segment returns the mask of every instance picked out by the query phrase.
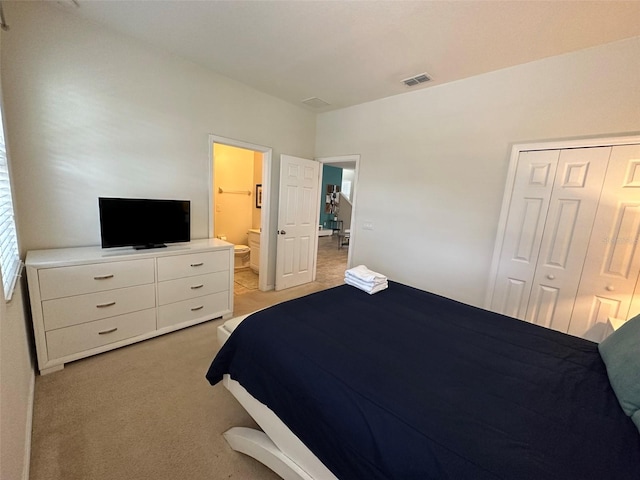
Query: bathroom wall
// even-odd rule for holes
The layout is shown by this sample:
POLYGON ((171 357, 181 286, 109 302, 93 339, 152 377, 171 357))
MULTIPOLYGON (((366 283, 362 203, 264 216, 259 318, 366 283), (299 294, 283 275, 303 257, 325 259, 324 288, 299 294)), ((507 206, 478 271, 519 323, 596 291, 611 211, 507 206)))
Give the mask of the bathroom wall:
POLYGON ((247 230, 253 227, 253 211, 255 207, 255 188, 254 175, 255 151, 219 144, 214 144, 214 236, 224 235, 228 241, 234 244, 248 244, 247 230), (228 193, 219 193, 219 188, 228 193))
POLYGON ((320 195, 320 224, 327 228, 328 224, 327 221, 332 219, 333 215, 325 213, 325 208, 327 189, 327 185, 336 185, 341 186, 342 182, 342 169, 328 165, 323 165, 322 180, 322 187, 320 195))

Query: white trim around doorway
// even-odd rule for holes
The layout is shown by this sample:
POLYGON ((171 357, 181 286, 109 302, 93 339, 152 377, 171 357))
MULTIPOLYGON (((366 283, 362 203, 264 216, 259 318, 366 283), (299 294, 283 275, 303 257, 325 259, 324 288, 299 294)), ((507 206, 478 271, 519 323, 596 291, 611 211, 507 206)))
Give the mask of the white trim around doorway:
MULTIPOLYGON (((352 268, 352 261, 353 245, 355 244, 356 228, 356 205, 358 193, 359 171, 360 154, 349 154, 351 155, 346 155, 327 157, 319 157, 315 159, 322 164, 333 165, 342 168, 347 168, 346 164, 351 165, 355 164, 354 180, 352 187, 353 194, 352 197, 352 212, 349 244, 348 249, 347 268, 352 268)), ((320 173, 320 186, 322 183, 322 170, 320 173)), ((315 264, 314 267, 314 274, 313 278, 315 279, 315 264)), ((317 243, 316 245, 316 259, 317 257, 317 243)), ((319 219, 319 210, 318 212, 318 221, 319 219)))
POLYGON ((268 285, 268 273, 270 240, 271 194, 272 148, 226 137, 209 134, 209 155, 208 159, 209 173, 208 232, 210 238, 214 237, 214 212, 213 205, 215 192, 213 191, 214 179, 214 145, 216 143, 259 152, 263 154, 262 177, 262 195, 261 218, 259 276, 259 291, 265 291, 273 289, 275 285, 268 285))

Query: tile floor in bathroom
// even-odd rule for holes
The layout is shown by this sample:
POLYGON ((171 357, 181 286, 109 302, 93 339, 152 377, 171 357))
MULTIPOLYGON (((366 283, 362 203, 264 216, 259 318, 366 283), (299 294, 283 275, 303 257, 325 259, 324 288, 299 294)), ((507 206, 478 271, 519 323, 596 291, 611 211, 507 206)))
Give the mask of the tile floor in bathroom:
MULTIPOLYGON (((316 287, 315 290, 320 290, 343 284, 344 272, 347 267, 348 248, 338 248, 338 240, 336 235, 330 236, 319 237, 317 270, 315 282, 311 282, 311 286, 316 287)), ((265 294, 270 292, 259 292, 258 287, 258 274, 254 273, 251 269, 248 268, 234 271, 234 293, 236 296, 243 295, 254 292, 265 294)))

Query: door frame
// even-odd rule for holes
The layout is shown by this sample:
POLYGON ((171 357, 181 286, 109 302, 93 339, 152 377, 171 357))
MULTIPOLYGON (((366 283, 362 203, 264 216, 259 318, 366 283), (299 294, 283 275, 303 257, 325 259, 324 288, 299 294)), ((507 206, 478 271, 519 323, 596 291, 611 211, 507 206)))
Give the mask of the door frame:
MULTIPOLYGON (((359 188, 358 189, 359 178, 360 154, 351 154, 347 155, 322 157, 315 158, 321 164, 321 168, 325 164, 330 165, 334 165, 341 169, 340 164, 350 164, 355 163, 355 167, 352 191, 353 192, 351 201, 352 207, 352 212, 350 234, 348 249, 347 264, 347 268, 352 267, 352 245, 354 244, 356 235, 356 216, 357 212, 356 205, 359 188)), ((312 279, 316 280, 316 273, 318 249, 318 242, 316 242, 316 247, 314 269, 312 279)), ((321 197, 319 201, 316 224, 319 224, 321 205, 321 197)), ((322 170, 319 176, 319 190, 322 194, 322 170)))
POLYGON ((208 232, 209 238, 214 238, 214 211, 213 207, 215 195, 214 188, 214 168, 215 164, 214 151, 214 145, 216 143, 262 153, 262 197, 261 216, 259 274, 259 291, 265 291, 273 288, 268 288, 268 263, 270 231, 271 205, 271 194, 272 148, 267 146, 255 144, 248 142, 211 134, 209 134, 208 139, 209 150, 208 165, 209 173, 208 232))
POLYGON ((620 135, 622 136, 589 137, 559 140, 512 144, 505 187, 498 225, 497 232, 489 274, 489 279, 485 297, 485 309, 491 310, 491 304, 495 288, 499 266, 500 256, 506 231, 509 205, 512 197, 518 160, 520 153, 525 151, 556 150, 575 148, 581 148, 624 145, 629 144, 635 144, 640 142, 640 135, 620 135))

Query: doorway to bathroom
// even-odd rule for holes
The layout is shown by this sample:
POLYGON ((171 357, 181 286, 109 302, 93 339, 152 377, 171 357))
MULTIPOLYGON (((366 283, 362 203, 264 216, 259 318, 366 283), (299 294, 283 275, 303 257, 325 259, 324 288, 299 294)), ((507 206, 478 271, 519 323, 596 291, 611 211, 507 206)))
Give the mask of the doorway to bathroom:
POLYGON ((262 227, 267 225, 268 213, 268 185, 263 182, 263 178, 269 178, 268 173, 270 169, 271 148, 211 135, 210 136, 211 179, 210 192, 209 236, 222 239, 234 244, 234 294, 239 295, 260 290, 267 290, 266 255, 268 249, 266 229, 262 227))

